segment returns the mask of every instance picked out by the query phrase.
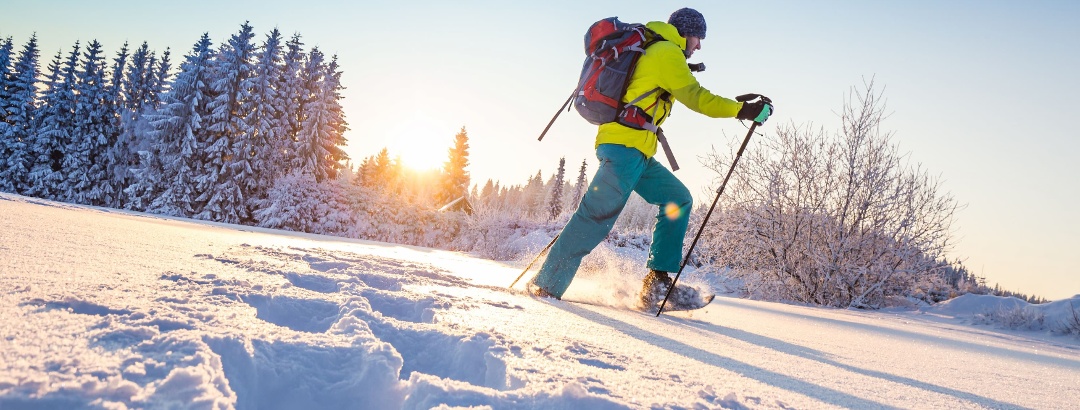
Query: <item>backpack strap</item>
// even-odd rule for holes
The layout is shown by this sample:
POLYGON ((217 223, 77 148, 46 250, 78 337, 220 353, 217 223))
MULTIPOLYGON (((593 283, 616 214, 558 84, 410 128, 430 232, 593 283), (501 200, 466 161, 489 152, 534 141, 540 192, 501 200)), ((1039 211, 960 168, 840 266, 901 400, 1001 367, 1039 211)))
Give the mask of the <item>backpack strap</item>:
POLYGON ((668 162, 671 167, 673 172, 680 169, 677 163, 666 138, 661 128, 657 127, 655 132, 657 136, 658 141, 663 149, 667 158, 668 162))
MULTIPOLYGON (((623 106, 624 114, 628 114, 632 117, 636 117, 639 113, 643 115, 645 120, 638 123, 627 123, 630 121, 620 121, 621 124, 650 131, 656 134, 658 140, 666 156, 667 160, 673 171, 677 171, 679 167, 672 152, 668 142, 661 128, 654 123, 661 100, 668 101, 662 93, 649 116, 645 114, 642 109, 634 104, 643 100, 651 95, 663 90, 661 87, 657 87, 636 98, 623 106)), ((620 115, 620 119, 627 119, 624 115, 620 115)))
POLYGON ((628 108, 650 96, 658 91, 662 91, 662 88, 657 87, 640 96, 631 101, 624 105, 624 109, 628 108))

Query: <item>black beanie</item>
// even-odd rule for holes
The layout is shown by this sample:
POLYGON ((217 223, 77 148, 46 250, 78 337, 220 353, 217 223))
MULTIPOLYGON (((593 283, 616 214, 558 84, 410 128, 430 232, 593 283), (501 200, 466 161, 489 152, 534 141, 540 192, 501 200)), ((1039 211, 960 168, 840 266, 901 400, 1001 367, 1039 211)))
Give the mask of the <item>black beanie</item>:
POLYGON ((672 13, 669 18, 668 23, 674 26, 683 37, 696 37, 704 39, 706 32, 706 23, 702 14, 694 9, 688 8, 682 8, 672 13))

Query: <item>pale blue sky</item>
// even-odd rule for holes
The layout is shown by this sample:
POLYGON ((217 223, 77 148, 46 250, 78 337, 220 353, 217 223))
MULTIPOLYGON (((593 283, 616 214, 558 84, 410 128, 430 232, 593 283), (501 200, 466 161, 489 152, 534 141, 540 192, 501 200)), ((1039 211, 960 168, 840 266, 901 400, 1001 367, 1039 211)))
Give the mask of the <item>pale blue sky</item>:
MULTIPOLYGON (((574 86, 582 57, 581 45, 584 28, 597 19, 615 15, 626 21, 664 20, 675 9, 688 5, 702 11, 708 22, 708 35, 694 60, 710 67, 697 77, 706 88, 728 97, 752 91, 770 95, 778 111, 765 130, 785 121, 837 128, 837 113, 849 88, 872 76, 884 90, 892 116, 883 125, 911 158, 945 180, 944 189, 968 206, 958 214, 955 256, 966 258, 969 268, 1006 288, 1056 299, 1080 293, 1078 245, 1080 187, 1077 157, 1080 146, 1075 120, 1080 109, 1080 1, 755 1, 751 2, 563 1, 527 2, 483 1, 205 1, 0 1, 0 37, 12 36, 19 47, 36 31, 45 63, 59 50, 67 52, 76 40, 98 39, 112 56, 125 40, 136 46, 145 40, 159 52, 171 46, 176 64, 204 31, 219 45, 249 20, 260 37, 276 26, 286 34, 300 32, 306 44, 340 56, 350 130, 348 153, 358 160, 386 147, 409 162, 434 155, 441 161, 460 125, 470 132, 472 182, 481 184, 489 178, 517 185, 541 169, 549 176, 563 155, 575 170, 584 158, 596 169, 591 145, 595 130, 572 112, 562 116, 542 143, 534 139, 574 86)), ((677 110, 665 127, 683 169, 676 173, 705 203, 713 197, 704 187, 713 176, 694 161, 712 145, 723 148, 746 131, 736 120, 706 118, 684 109, 677 110)))

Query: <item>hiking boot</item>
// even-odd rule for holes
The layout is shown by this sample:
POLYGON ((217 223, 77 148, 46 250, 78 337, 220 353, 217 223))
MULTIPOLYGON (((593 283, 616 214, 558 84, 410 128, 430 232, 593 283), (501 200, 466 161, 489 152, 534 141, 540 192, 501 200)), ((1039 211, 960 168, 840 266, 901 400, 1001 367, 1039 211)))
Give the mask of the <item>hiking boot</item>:
POLYGON ((663 271, 651 270, 645 277, 642 290, 640 294, 640 306, 644 309, 655 308, 664 299, 673 281, 667 273, 663 271))
MULTIPOLYGON (((644 310, 653 310, 658 309, 660 304, 667 295, 668 290, 673 282, 667 272, 652 270, 645 278, 640 298, 640 307, 644 310)), ((677 285, 672 293, 665 306, 665 310, 692 310, 707 306, 713 299, 714 295, 703 296, 697 288, 691 286, 677 285)))
POLYGON ((556 297, 545 289, 537 285, 530 280, 526 285, 526 291, 529 295, 537 297, 550 298, 560 300, 560 298, 556 297))

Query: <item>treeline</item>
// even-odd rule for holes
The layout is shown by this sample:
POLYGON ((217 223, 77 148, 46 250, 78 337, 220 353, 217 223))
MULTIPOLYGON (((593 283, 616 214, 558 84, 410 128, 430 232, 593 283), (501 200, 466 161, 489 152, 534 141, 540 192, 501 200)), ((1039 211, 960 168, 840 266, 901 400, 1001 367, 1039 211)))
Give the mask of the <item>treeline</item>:
POLYGON ((169 49, 159 55, 145 43, 133 51, 125 44, 112 59, 107 59, 96 39, 83 46, 77 42, 68 53, 58 52, 42 76, 36 35, 16 54, 10 37, 0 42, 0 181, 0 190, 58 201, 135 210, 230 223, 258 224, 265 210, 275 206, 269 193, 276 182, 287 176, 319 183, 335 179, 348 159, 342 148, 347 127, 340 103, 340 76, 336 56, 328 58, 316 48, 305 50, 298 34, 285 42, 276 28, 256 46, 251 25, 246 24, 216 49, 205 33, 184 57, 174 76, 169 49))
POLYGON ((393 157, 385 147, 377 154, 362 160, 356 171, 358 183, 372 190, 383 190, 429 207, 439 208, 461 197, 470 204, 471 211, 483 214, 512 213, 536 222, 554 220, 574 211, 587 186, 587 161, 583 160, 578 170, 576 179, 571 183, 568 177, 564 158, 560 158, 556 171, 545 176, 543 170, 539 170, 523 184, 503 185, 500 181, 489 179, 482 185, 474 184, 469 188, 471 178, 467 170, 467 134, 464 128, 456 135, 455 148, 450 150, 447 163, 438 171, 420 171, 404 167, 400 158, 393 157))
POLYGON ((1039 304, 1051 302, 1049 300, 1033 294, 1029 295, 1021 292, 1017 292, 1006 290, 1001 288, 1000 284, 996 284, 992 287, 988 285, 986 278, 976 275, 969 270, 961 261, 958 260, 946 266, 944 274, 946 282, 956 291, 952 293, 936 296, 941 300, 945 300, 966 293, 1007 297, 1014 297, 1025 301, 1032 304, 1039 304))

